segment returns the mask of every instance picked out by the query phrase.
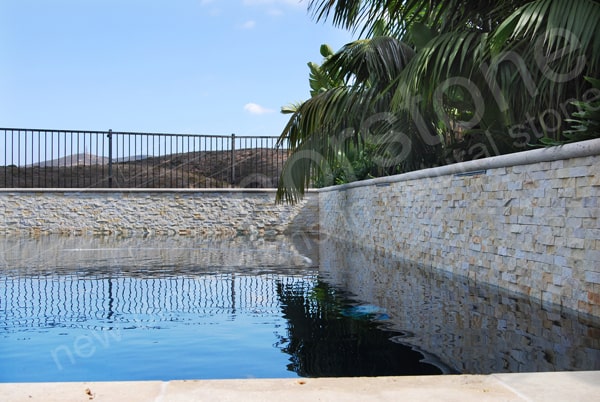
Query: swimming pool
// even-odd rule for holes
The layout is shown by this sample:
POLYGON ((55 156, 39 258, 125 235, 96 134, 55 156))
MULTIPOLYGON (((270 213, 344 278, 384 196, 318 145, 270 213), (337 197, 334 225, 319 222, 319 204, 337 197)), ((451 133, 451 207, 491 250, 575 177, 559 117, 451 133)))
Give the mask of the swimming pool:
POLYGON ((383 309, 363 303, 325 281, 319 273, 317 256, 305 250, 303 255, 289 239, 215 239, 163 238, 141 239, 45 237, 4 242, 0 281, 0 382, 144 380, 295 377, 420 374, 436 374, 452 371, 432 356, 398 340, 404 333, 385 329, 389 318, 383 309))
POLYGON ((571 314, 557 306, 545 305, 467 280, 401 262, 395 257, 325 238, 317 240, 307 237, 197 239, 184 237, 47 237, 2 239, 0 259, 0 382, 45 381, 153 380, 224 378, 254 378, 510 372, 600 369, 600 327, 597 320, 571 314))

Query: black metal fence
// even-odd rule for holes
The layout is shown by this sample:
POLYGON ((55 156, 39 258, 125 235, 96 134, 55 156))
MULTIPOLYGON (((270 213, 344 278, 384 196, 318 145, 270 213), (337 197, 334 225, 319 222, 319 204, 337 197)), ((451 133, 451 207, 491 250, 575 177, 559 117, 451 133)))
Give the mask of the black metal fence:
POLYGON ((9 188, 216 188, 239 187, 272 188, 277 186, 280 174, 288 155, 287 147, 277 147, 277 137, 263 136, 229 136, 185 134, 146 133, 107 131, 82 131, 0 128, 0 143, 4 137, 4 149, 0 154, 0 187, 9 188))

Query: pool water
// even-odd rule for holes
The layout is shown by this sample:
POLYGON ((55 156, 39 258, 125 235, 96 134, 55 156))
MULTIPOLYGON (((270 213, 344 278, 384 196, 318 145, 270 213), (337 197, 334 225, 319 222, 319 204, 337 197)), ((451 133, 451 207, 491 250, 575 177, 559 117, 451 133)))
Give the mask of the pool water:
POLYGON ((471 279, 419 266, 390 254, 327 238, 317 240, 302 236, 262 238, 114 237, 76 237, 0 238, 0 382, 206 379, 400 375, 600 370, 600 320, 477 282, 471 279))
POLYGON ((431 354, 405 342, 407 333, 391 329, 390 317, 384 308, 358 300, 342 289, 333 285, 319 272, 318 255, 286 239, 168 239, 67 238, 50 236, 38 239, 7 239, 2 244, 0 283, 0 382, 151 380, 398 375, 448 373, 454 370, 431 354))

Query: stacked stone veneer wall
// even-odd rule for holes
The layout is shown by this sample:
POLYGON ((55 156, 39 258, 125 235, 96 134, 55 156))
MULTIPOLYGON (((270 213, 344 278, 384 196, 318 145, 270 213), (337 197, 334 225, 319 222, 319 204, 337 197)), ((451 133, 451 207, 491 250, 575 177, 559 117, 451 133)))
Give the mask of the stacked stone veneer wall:
POLYGON ((600 317, 600 139, 561 146, 496 157, 324 189, 320 193, 320 226, 322 232, 393 256, 467 277, 472 280, 498 286, 551 303, 600 317))
POLYGON ((302 203, 295 205, 275 205, 275 191, 263 190, 258 191, 246 190, 178 190, 154 191, 133 189, 129 190, 24 190, 0 190, 0 235, 39 234, 64 234, 73 235, 96 234, 120 234, 125 235, 148 234, 205 235, 226 235, 246 234, 269 235, 293 231, 318 232, 318 195, 312 192, 302 203))

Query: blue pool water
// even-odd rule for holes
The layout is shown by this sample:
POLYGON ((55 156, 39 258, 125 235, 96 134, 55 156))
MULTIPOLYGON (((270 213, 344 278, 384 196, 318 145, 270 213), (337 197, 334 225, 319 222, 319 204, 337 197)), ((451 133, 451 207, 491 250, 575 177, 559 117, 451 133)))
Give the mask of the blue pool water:
POLYGON ((588 370, 600 370, 600 325, 598 319, 529 299, 459 277, 399 261, 395 257, 330 239, 312 240, 302 237, 207 239, 179 237, 73 237, 45 236, 38 238, 0 238, 0 382, 207 379, 401 375, 588 370))
POLYGON ((268 295, 279 281, 293 280, 310 282, 312 278, 291 278, 280 275, 245 276, 234 274, 184 277, 132 278, 122 272, 117 276, 106 277, 86 276, 46 276, 42 278, 3 279, 0 294, 11 298, 10 311, 3 311, 0 350, 2 368, 1 381, 80 381, 212 378, 276 377, 295 375, 285 370, 289 358, 274 346, 285 333, 286 321, 276 300, 268 295))
POLYGON ((385 330, 387 316, 381 308, 358 301, 323 280, 313 259, 288 248, 288 244, 266 243, 244 246, 237 240, 215 244, 210 242, 182 247, 142 247, 118 243, 81 245, 74 243, 39 244, 34 241, 17 244, 4 252, 5 265, 0 276, 0 381, 7 382, 204 379, 358 375, 438 374, 447 369, 416 349, 393 340, 402 332, 385 330), (26 259, 31 247, 36 250, 26 259))

